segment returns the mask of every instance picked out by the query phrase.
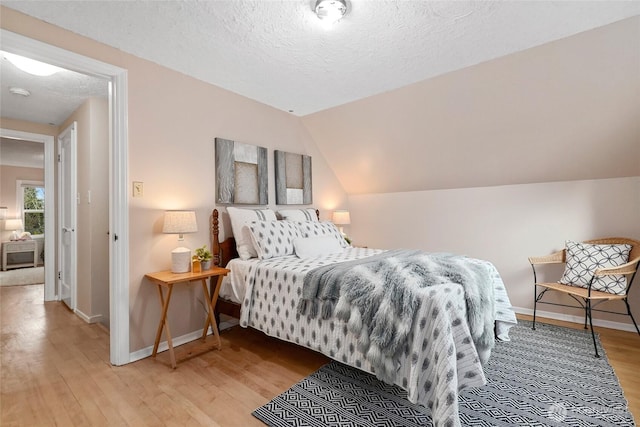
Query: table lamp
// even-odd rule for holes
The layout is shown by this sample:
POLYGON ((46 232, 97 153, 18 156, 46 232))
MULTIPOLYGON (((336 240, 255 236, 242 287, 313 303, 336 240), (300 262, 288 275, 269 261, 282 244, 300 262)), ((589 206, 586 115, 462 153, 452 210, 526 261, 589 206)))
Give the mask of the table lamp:
POLYGON ((350 215, 349 211, 345 210, 337 210, 333 212, 332 219, 333 223, 339 226, 339 230, 344 237, 343 225, 349 225, 350 223, 350 215))
MULTIPOLYGON (((178 234, 178 242, 184 241, 184 234, 197 232, 197 225, 195 211, 166 211, 164 217, 163 233, 170 234, 178 234)), ((171 271, 174 273, 180 273, 189 272, 191 267, 191 252, 189 248, 179 247, 172 251, 171 255, 172 261, 172 267, 171 271)))
POLYGON ((20 236, 18 232, 18 231, 23 229, 23 224, 22 219, 9 219, 5 220, 5 230, 12 231, 12 233, 10 239, 11 241, 19 240, 20 236))

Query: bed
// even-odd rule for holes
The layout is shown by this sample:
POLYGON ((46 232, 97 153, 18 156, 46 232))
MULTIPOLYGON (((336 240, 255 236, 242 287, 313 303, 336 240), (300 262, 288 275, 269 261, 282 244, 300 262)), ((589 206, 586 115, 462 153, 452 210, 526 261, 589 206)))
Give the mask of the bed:
MULTIPOLYGON (((368 248, 346 247, 330 250, 322 254, 314 253, 314 249, 299 247, 271 256, 260 251, 260 238, 252 240, 260 256, 238 255, 247 249, 231 238, 220 241, 219 211, 213 210, 211 227, 214 262, 231 270, 221 290, 217 311, 239 318, 240 326, 258 329, 268 335, 318 351, 335 360, 376 375, 387 382, 396 384, 406 390, 410 401, 430 408, 435 425, 460 425, 458 410, 458 393, 465 388, 479 386, 486 383, 482 366, 488 357, 495 338, 508 340, 508 329, 517 322, 504 286, 494 266, 486 261, 442 254, 447 261, 464 262, 464 269, 479 272, 488 291, 477 292, 472 301, 467 285, 444 279, 431 286, 416 289, 407 294, 373 279, 370 283, 343 283, 337 290, 325 283, 327 277, 338 277, 343 282, 349 277, 357 281, 390 265, 397 267, 398 263, 433 263, 433 255, 418 251, 392 251, 368 248), (374 302, 376 309, 367 314, 366 306, 358 306, 357 289, 372 289, 366 292, 366 304, 371 304, 371 295, 402 294, 401 312, 388 307, 396 307, 382 296, 374 302), (379 316, 392 325, 383 327, 379 316), (357 293, 351 299, 347 298, 350 290, 357 293), (305 256, 296 255, 296 249, 305 256)), ((317 210, 313 219, 307 216, 306 221, 279 221, 273 216, 245 223, 244 231, 257 236, 261 233, 273 238, 273 228, 288 230, 306 228, 335 234, 335 225, 320 222, 317 210)), ((306 235, 294 240, 323 246, 329 236, 306 235)), ((401 280, 387 271, 386 276, 395 278, 387 282, 400 286, 401 280)), ((234 234, 246 243, 246 237, 239 232, 234 234)))

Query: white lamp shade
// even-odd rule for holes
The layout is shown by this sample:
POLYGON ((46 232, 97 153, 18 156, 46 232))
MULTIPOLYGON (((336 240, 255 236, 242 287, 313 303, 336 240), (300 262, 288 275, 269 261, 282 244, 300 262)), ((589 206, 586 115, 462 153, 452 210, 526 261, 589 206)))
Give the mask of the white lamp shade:
POLYGON ((16 230, 22 230, 23 226, 22 219, 7 219, 4 226, 5 230, 15 231, 16 230))
POLYGON ((164 217, 163 233, 174 234, 194 233, 198 231, 195 213, 194 211, 166 211, 164 217))
POLYGON ((349 211, 343 210, 338 210, 333 212, 332 219, 333 223, 337 225, 346 225, 350 224, 350 215, 349 211))

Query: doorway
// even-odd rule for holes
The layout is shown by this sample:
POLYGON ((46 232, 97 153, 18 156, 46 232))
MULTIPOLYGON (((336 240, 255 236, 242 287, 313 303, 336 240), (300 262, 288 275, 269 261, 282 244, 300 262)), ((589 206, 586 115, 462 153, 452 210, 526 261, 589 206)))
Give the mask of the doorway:
MULTIPOLYGON (((44 166, 45 206, 51 207, 55 206, 54 171, 54 137, 49 135, 38 134, 6 129, 0 129, 0 137, 25 141, 30 141, 43 144, 44 148, 44 166)), ((55 254, 55 214, 53 208, 45 209, 44 216, 45 233, 44 246, 44 254, 55 254)), ((45 282, 44 297, 45 301, 52 301, 56 299, 55 279, 55 262, 45 263, 45 282)))
MULTIPOLYGON (((78 72, 106 79, 110 87, 109 94, 110 132, 111 150, 109 162, 109 232, 111 237, 109 246, 110 352, 110 362, 115 365, 121 365, 130 362, 129 345, 128 244, 129 235, 128 231, 127 152, 127 73, 124 69, 108 64, 1 29, 0 36, 3 50, 43 62, 78 72)), ((51 253, 55 250, 52 246, 51 253)))
POLYGON ((77 266, 78 262, 76 229, 77 225, 77 205, 74 198, 77 193, 77 149, 76 122, 72 122, 58 137, 58 191, 57 195, 58 205, 58 217, 60 234, 57 247, 58 271, 58 284, 59 296, 63 303, 72 311, 76 311, 77 279, 77 266))

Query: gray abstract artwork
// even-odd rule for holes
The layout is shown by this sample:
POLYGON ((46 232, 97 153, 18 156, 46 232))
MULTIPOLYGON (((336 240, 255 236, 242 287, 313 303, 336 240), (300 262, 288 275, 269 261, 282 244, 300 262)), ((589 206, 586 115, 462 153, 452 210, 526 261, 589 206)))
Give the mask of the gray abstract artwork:
POLYGON ((306 155, 291 153, 275 150, 275 160, 276 204, 283 205, 292 204, 297 205, 308 204, 312 204, 312 168, 311 157, 306 155))
POLYGON ((264 205, 268 204, 267 148, 247 144, 221 138, 215 138, 216 191, 216 203, 264 205))

